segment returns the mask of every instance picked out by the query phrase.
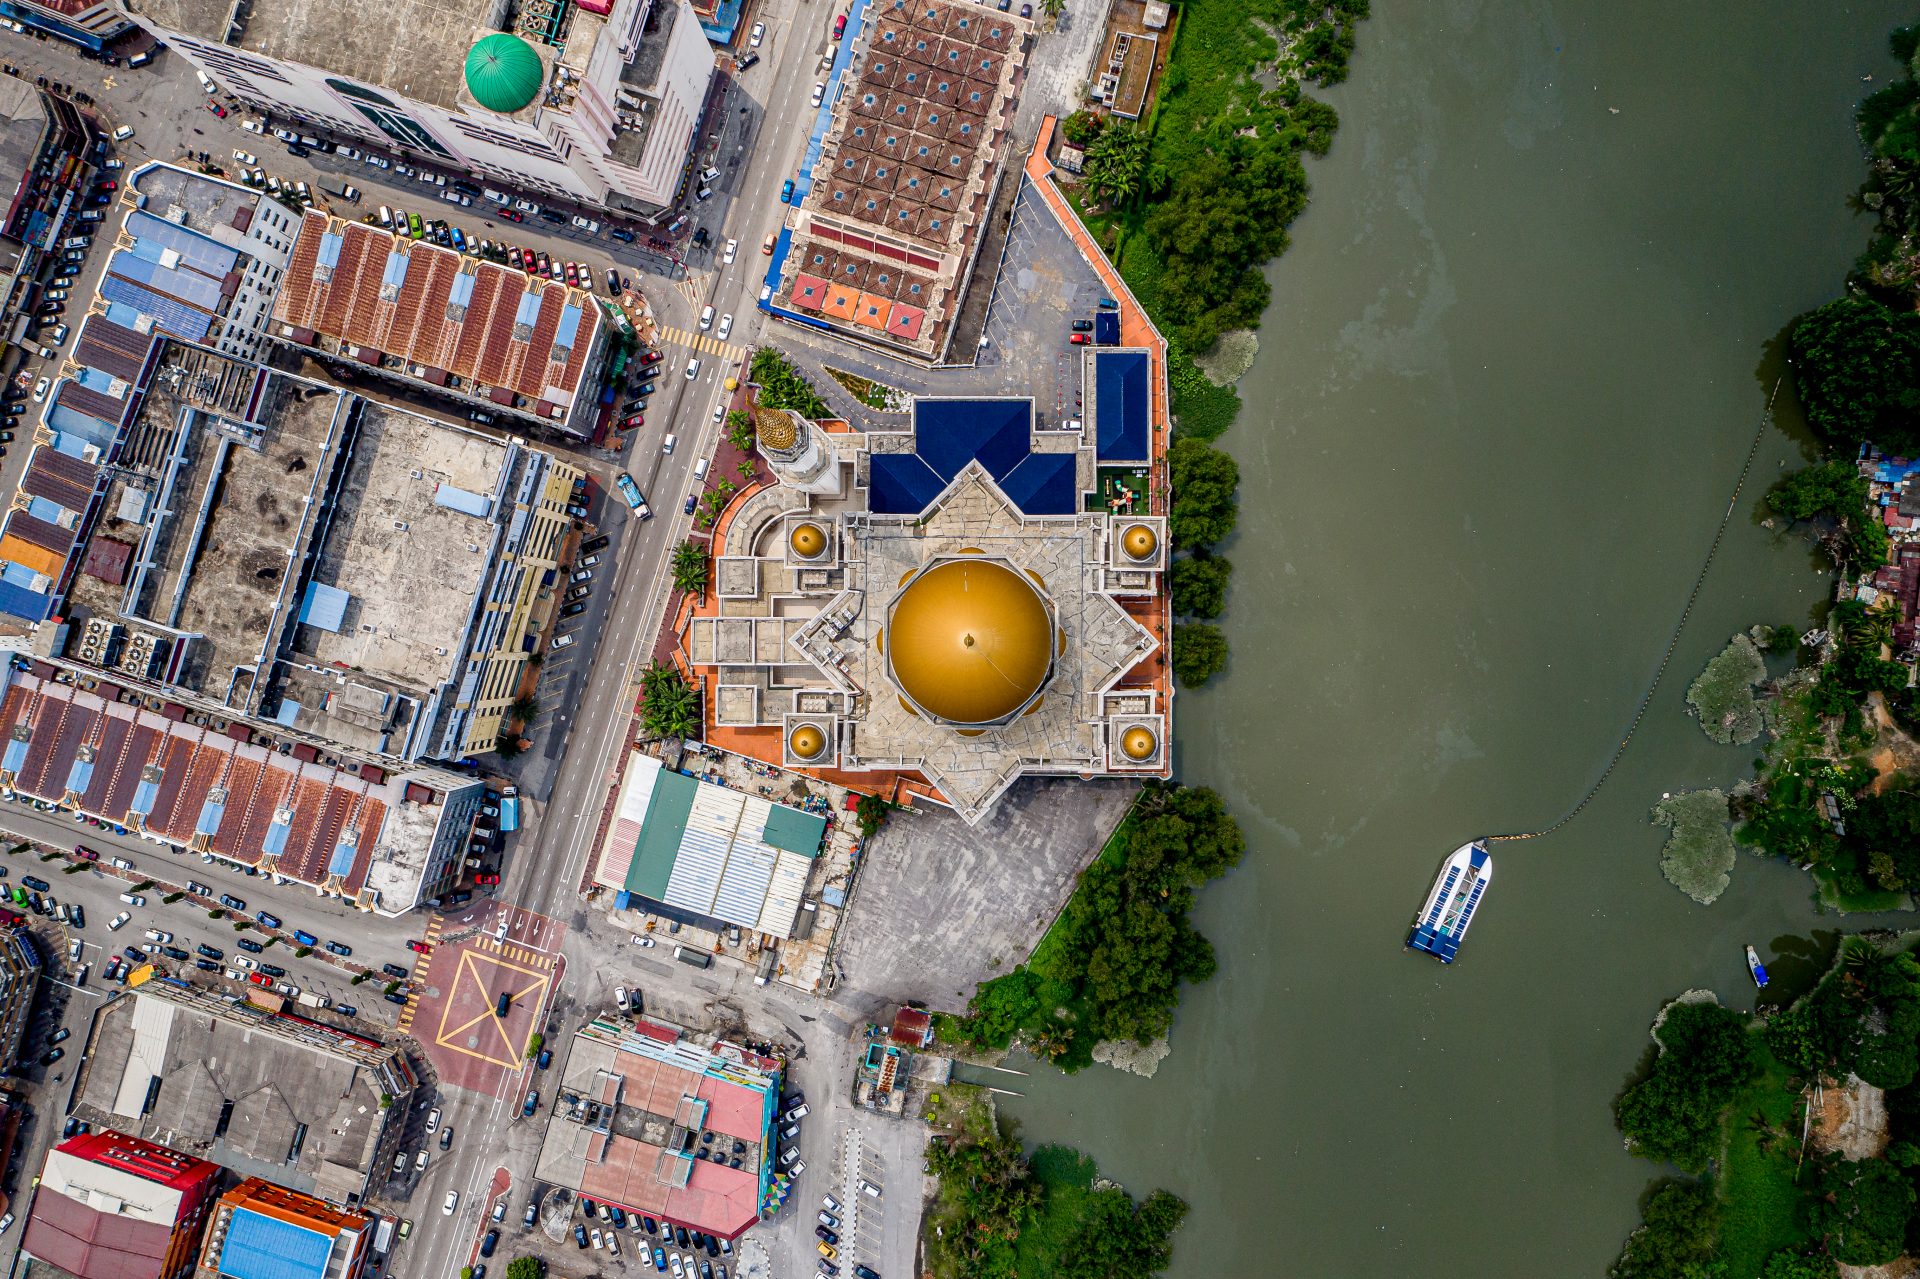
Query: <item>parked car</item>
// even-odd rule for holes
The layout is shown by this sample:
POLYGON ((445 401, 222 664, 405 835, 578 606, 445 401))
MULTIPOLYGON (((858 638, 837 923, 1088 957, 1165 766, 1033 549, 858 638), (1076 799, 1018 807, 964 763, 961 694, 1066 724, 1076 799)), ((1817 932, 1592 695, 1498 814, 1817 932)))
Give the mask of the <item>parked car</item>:
POLYGON ((459 1195, 458 1191, 449 1190, 443 1200, 442 1209, 443 1215, 451 1216, 457 1207, 459 1195))
POLYGON ((220 904, 227 909, 238 912, 245 912, 247 908, 245 901, 227 894, 222 894, 219 899, 220 904))

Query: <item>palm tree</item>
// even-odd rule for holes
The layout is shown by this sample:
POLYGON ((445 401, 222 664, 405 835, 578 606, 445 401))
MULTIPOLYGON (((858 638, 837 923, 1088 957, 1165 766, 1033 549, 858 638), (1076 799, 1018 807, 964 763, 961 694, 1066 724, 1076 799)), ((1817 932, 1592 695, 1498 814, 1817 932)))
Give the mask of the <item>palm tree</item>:
POLYGON ((676 548, 672 558, 672 573, 676 588, 688 594, 704 594, 708 586, 709 561, 705 549, 698 543, 689 539, 676 548))

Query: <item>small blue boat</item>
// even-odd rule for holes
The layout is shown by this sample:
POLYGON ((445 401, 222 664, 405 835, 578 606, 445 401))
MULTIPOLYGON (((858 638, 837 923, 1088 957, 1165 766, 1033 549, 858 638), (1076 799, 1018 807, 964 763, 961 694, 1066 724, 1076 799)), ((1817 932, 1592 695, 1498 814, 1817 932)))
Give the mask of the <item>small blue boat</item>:
POLYGON ((1492 875, 1491 858, 1484 841, 1474 841, 1455 850, 1443 864, 1428 897, 1413 922, 1406 946, 1426 952, 1444 963, 1452 963, 1492 875))
POLYGON ((1765 988, 1768 984, 1768 976, 1753 946, 1749 944, 1745 948, 1746 961, 1755 984, 1757 988, 1765 988))

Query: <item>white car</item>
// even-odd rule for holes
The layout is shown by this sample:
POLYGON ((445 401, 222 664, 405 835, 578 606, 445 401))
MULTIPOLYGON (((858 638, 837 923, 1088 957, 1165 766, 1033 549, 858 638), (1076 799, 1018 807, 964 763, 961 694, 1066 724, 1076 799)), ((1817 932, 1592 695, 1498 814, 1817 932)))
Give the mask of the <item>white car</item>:
POLYGON ((43 376, 36 383, 32 397, 35 403, 44 402, 50 387, 50 380, 43 376))
POLYGON ((722 256, 723 265, 731 265, 735 260, 738 243, 738 239, 729 239, 725 245, 722 256))
POLYGON ((634 934, 630 936, 632 944, 641 947, 653 947, 656 943, 652 937, 639 934, 634 934))
POLYGON ((810 99, 810 106, 817 108, 822 104, 826 90, 825 82, 818 82, 813 88, 810 99))
POLYGON ((237 982, 244 982, 247 976, 242 972, 232 968, 225 969, 223 975, 229 980, 237 982))
POLYGON ((724 341, 729 337, 733 321, 733 316, 729 313, 723 315, 720 320, 716 335, 718 339, 724 341))
POLYGON ((442 1111, 438 1106, 430 1110, 426 1122, 426 1132, 431 1135, 438 1131, 442 1111))
POLYGON ((272 131, 274 137, 282 142, 293 143, 298 143, 298 135, 292 131, 276 126, 272 131))
POLYGON ((630 994, 624 986, 616 986, 614 994, 616 1005, 623 1012, 629 1011, 630 1005, 630 994))
POLYGON ((698 358, 690 358, 685 369, 685 376, 686 380, 695 380, 699 375, 701 363, 698 358))
POLYGON ((540 206, 536 203, 523 199, 516 198, 513 202, 513 207, 518 211, 529 214, 537 214, 540 210, 540 206))
POLYGON ((244 131, 256 134, 264 134, 265 130, 260 122, 248 119, 241 121, 240 128, 244 131))
POLYGON ((723 421, 726 413, 726 406, 724 401, 715 405, 712 415, 712 421, 717 424, 723 421))
POLYGON ((590 1232, 590 1240, 591 1246, 595 1249, 603 1249, 605 1245, 605 1238, 601 1230, 597 1229, 590 1232))
POLYGON ((456 1210, 459 1197, 459 1192, 450 1190, 446 1195, 443 1201, 442 1208, 443 1215, 451 1216, 456 1210))
POLYGON ((392 164, 386 157, 371 153, 366 156, 365 163, 383 170, 391 169, 392 164))
POLYGON ((9 1229, 15 1220, 15 1215, 10 1212, 0 1218, 0 1235, 9 1229))
POLYGON ((338 148, 338 153, 346 159, 357 160, 361 160, 363 155, 358 149, 350 146, 342 146, 338 148))
POLYGON ((753 27, 750 34, 749 47, 758 49, 762 44, 766 30, 764 22, 757 22, 753 27))
POLYGON ((701 311, 698 322, 698 329, 703 332, 712 328, 716 312, 714 307, 706 304, 701 311))
POLYGON ((238 967, 247 971, 256 971, 259 966, 258 962, 249 956, 243 955, 234 955, 231 961, 238 967))
POLYGON ((234 159, 244 165, 250 166, 257 164, 257 156, 249 152, 236 148, 232 153, 234 159))
POLYGON ((134 126, 124 125, 114 130, 112 136, 115 141, 124 141, 132 138, 135 134, 134 126))
POLYGON ((590 219, 576 214, 571 220, 571 224, 576 228, 586 231, 591 234, 597 234, 599 227, 597 220, 590 219))
POLYGON ((126 925, 130 920, 130 913, 126 911, 121 911, 108 922, 109 931, 116 931, 126 925))
POLYGON ((605 1237, 607 1251, 613 1256, 618 1257, 620 1252, 616 1231, 608 1230, 605 1237))

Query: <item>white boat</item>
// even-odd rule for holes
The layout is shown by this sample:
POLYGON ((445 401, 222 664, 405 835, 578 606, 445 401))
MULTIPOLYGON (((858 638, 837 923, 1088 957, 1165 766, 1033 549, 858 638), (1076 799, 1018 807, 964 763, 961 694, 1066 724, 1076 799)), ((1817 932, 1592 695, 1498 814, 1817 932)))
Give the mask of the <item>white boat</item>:
POLYGON ((1491 878, 1492 864, 1484 839, 1463 845, 1454 851, 1442 865, 1427 899, 1414 920, 1406 945, 1432 955, 1445 964, 1453 961, 1491 878))

